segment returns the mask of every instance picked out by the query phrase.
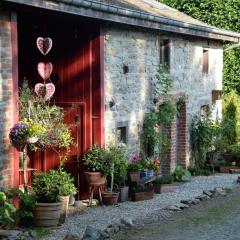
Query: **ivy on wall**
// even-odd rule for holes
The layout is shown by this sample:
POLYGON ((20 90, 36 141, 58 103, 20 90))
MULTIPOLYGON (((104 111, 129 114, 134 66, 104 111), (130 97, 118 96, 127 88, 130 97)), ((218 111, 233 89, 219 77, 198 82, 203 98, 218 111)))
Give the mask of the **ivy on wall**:
MULTIPOLYGON (((220 28, 233 31, 240 32, 240 1, 238 0, 188 0, 158 0, 186 14, 211 25, 220 28)), ((240 62, 240 48, 235 48, 224 53, 224 66, 223 87, 223 91, 226 93, 236 89, 239 94, 240 92, 240 86, 239 82, 240 78, 240 68, 239 70, 240 62)), ((226 48, 229 43, 225 43, 226 48)))

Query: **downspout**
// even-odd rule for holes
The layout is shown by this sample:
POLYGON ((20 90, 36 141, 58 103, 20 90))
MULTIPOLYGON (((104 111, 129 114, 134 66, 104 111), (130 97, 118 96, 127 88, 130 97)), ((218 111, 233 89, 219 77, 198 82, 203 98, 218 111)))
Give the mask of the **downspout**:
POLYGON ((240 41, 239 43, 232 45, 229 47, 225 49, 224 48, 224 52, 234 49, 240 47, 240 41))

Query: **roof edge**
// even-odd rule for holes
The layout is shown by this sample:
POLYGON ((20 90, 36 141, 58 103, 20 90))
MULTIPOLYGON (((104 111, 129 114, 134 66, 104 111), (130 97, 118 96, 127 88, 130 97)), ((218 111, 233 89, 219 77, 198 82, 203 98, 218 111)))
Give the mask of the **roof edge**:
POLYGON ((106 21, 117 22, 124 24, 133 25, 142 27, 155 29, 187 35, 192 35, 207 38, 221 40, 225 41, 240 42, 240 33, 224 30, 215 27, 199 25, 185 22, 143 12, 114 5, 99 2, 92 0, 47 0, 43 1, 29 0, 4 0, 4 2, 8 2, 27 5, 30 6, 48 9, 58 11, 94 18, 106 20, 106 21), (67 10, 62 6, 63 4, 68 6, 67 10), (118 20, 115 16, 119 16, 118 20))

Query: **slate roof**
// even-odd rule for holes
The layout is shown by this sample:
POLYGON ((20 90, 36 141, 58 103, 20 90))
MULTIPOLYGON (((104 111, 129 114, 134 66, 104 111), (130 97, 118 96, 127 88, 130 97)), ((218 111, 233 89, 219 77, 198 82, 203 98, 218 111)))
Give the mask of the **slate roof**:
POLYGON ((164 17, 171 19, 173 19, 184 22, 198 25, 207 26, 211 27, 212 26, 206 24, 187 15, 177 10, 159 2, 156 0, 98 0, 98 2, 102 2, 102 3, 114 5, 130 9, 147 13, 164 17))

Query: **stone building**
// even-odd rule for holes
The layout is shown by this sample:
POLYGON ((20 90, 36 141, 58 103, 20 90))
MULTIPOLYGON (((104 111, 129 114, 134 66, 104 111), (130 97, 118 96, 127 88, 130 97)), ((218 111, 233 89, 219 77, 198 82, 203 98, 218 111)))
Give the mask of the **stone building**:
MULTIPOLYGON (((170 76, 174 81, 172 93, 173 98, 184 96, 186 101, 179 118, 174 120, 171 130, 171 147, 168 158, 163 164, 163 173, 168 174, 179 164, 185 166, 189 165, 189 144, 188 127, 192 116, 214 102, 216 106, 216 118, 221 116, 221 99, 223 60, 223 42, 239 42, 240 34, 215 28, 192 18, 154 0, 2 0, 0 4, 0 138, 0 186, 19 185, 19 167, 18 154, 11 146, 8 136, 10 128, 18 119, 17 107, 18 93, 18 88, 24 76, 33 84, 42 81, 36 70, 37 62, 52 62, 54 66, 51 79, 57 88, 53 100, 71 114, 72 118, 68 118, 69 123, 74 122, 74 116, 78 115, 80 119, 79 135, 81 139, 81 148, 77 150, 82 154, 94 143, 102 145, 107 144, 116 134, 120 134, 122 138, 130 147, 130 153, 138 153, 140 148, 140 137, 144 116, 153 105, 153 88, 156 72, 160 63, 168 63, 170 71, 170 76), (51 37, 53 41, 53 47, 49 55, 43 56, 38 52, 35 44, 37 37, 51 37)), ((31 168, 45 171, 57 165, 56 161, 50 156, 42 154, 35 159, 31 159, 31 168)))

